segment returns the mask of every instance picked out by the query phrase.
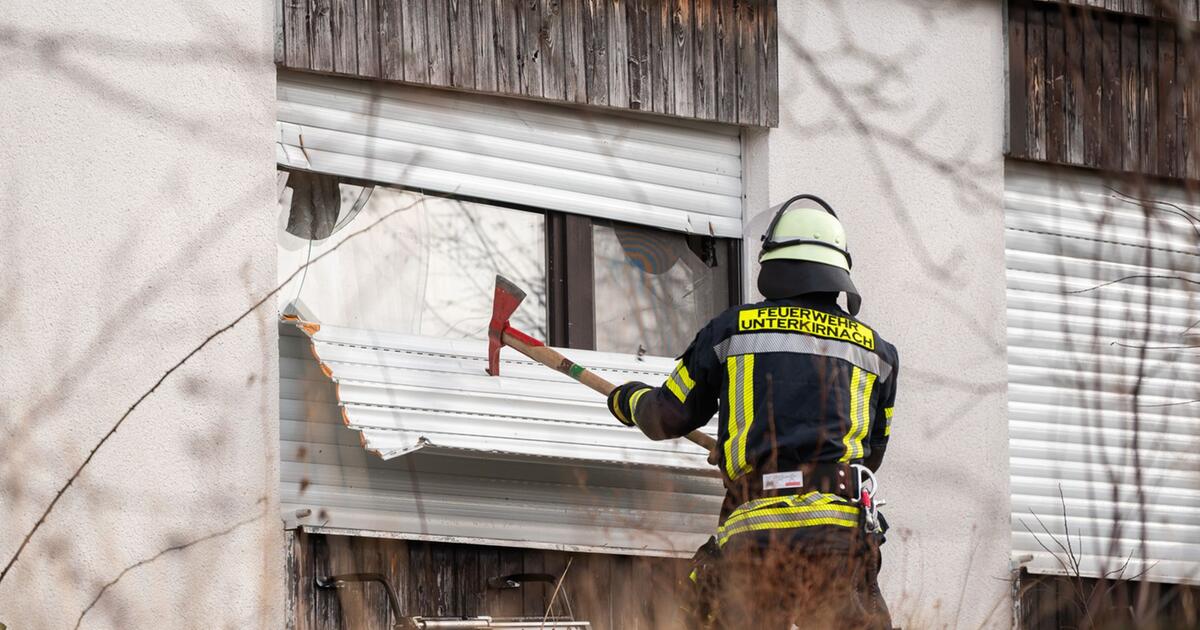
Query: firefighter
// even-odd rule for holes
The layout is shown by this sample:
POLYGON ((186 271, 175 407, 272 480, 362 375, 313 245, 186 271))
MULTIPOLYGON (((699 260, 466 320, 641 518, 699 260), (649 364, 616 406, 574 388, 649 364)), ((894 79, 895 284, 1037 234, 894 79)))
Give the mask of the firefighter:
POLYGON ((727 490, 715 538, 698 552, 692 580, 701 586, 709 622, 723 628, 890 628, 890 619, 876 585, 882 529, 871 502, 874 471, 878 470, 888 442, 897 382, 898 350, 856 317, 862 300, 849 275, 852 263, 843 228, 832 207, 813 195, 799 195, 780 205, 764 237, 757 286, 766 300, 728 309, 701 329, 661 388, 631 381, 616 388, 608 398, 608 408, 618 420, 656 440, 679 437, 706 424, 713 414, 719 412, 718 463, 727 490), (844 292, 848 311, 836 302, 844 292))

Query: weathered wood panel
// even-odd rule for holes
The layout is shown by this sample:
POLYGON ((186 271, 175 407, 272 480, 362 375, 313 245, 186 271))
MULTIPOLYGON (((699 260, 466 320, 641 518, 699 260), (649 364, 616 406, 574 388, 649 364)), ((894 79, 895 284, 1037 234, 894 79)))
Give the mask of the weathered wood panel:
POLYGON ((1065 576, 1032 575, 1022 572, 1019 585, 1020 613, 1017 621, 1020 628, 1028 630, 1052 630, 1087 627, 1106 628, 1140 627, 1149 628, 1196 628, 1200 622, 1200 587, 1135 580, 1103 580, 1065 576), (1087 606, 1079 605, 1081 597, 1087 606))
POLYGON ((1122 12, 1134 15, 1171 19, 1200 20, 1200 0, 1037 0, 1041 2, 1058 4, 1063 3, 1083 7, 1103 8, 1111 11, 1122 12))
POLYGON ((1098 2, 1088 9, 1031 0, 1011 0, 1009 7, 1009 49, 1010 77, 1008 154, 1014 157, 1079 166, 1126 171, 1172 178, 1200 178, 1195 163, 1199 136, 1196 125, 1200 29, 1180 29, 1178 21, 1104 10, 1098 2))
POLYGON ((332 29, 332 5, 331 0, 309 0, 310 46, 310 63, 314 71, 335 71, 333 60, 334 54, 334 45, 332 29))
POLYGON ((753 126, 772 126, 778 124, 778 81, 777 0, 277 0, 276 63, 294 69, 624 109, 753 126))
MULTIPOLYGON (((319 576, 343 573, 382 573, 395 589, 405 616, 476 616, 511 617, 544 615, 553 595, 553 586, 532 582, 519 589, 498 589, 487 586, 490 578, 521 573, 565 574, 563 585, 576 619, 591 621, 593 630, 658 629, 684 628, 679 609, 679 594, 688 564, 682 560, 560 552, 288 532, 286 554, 288 583, 287 602, 289 627, 298 630, 372 630, 390 628, 396 621, 389 609, 385 593, 377 584, 350 584, 335 590, 318 589, 313 581, 319 576)), ((560 590, 553 612, 562 613, 563 594, 560 590)))

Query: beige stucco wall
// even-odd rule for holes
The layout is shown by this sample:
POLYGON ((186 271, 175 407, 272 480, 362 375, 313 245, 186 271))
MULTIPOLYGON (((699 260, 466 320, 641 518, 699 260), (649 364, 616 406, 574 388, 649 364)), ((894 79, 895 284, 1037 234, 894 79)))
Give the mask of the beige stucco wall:
POLYGON ((898 1, 846 2, 779 2, 781 125, 767 133, 750 134, 747 145, 749 231, 748 278, 753 288, 757 240, 769 220, 754 211, 802 191, 818 194, 833 204, 848 225, 856 281, 865 298, 862 317, 900 348, 900 391, 891 442, 880 483, 893 529, 885 549, 883 588, 898 624, 908 628, 1008 626, 1010 621, 1008 574, 1009 514, 1005 371, 1003 191, 1004 68, 1001 2, 939 2, 898 1))
MULTIPOLYGON (((128 408, 189 351, 270 291, 275 281, 274 82, 271 3, 159 0, 95 3, 18 0, 6 3, 0 22, 0 311, 0 562, 6 564, 55 493, 128 408)), ((93 599, 82 628, 269 628, 282 626, 281 528, 277 509, 277 375, 274 301, 214 339, 148 396, 101 449, 55 508, 0 586, 0 620, 12 629, 72 628, 93 599)))

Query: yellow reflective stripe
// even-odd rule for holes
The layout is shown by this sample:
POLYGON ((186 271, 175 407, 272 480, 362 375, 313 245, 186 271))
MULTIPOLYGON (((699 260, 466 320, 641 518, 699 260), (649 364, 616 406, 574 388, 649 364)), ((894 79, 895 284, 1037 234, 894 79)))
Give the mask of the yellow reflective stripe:
POLYGON ((891 425, 894 409, 894 407, 885 408, 885 415, 886 421, 884 433, 884 436, 890 436, 891 425))
POLYGON ((630 419, 636 426, 638 423, 636 417, 636 411, 637 405, 641 397, 651 390, 651 388, 647 387, 634 392, 631 396, 630 403, 630 419))
POLYGON ((843 438, 844 452, 838 462, 845 462, 864 457, 863 441, 868 433, 870 413, 870 400, 876 375, 854 366, 850 381, 850 401, 849 414, 850 426, 843 438))
POLYGON ((728 438, 725 444, 725 459, 726 473, 730 479, 735 479, 750 470, 746 454, 747 437, 753 420, 754 406, 753 378, 754 374, 754 355, 737 355, 726 360, 729 385, 729 401, 728 438))
POLYGON ((871 417, 871 406, 870 402, 873 394, 873 389, 877 376, 867 371, 865 374, 866 381, 860 410, 861 418, 860 424, 861 428, 859 433, 856 438, 856 449, 857 455, 855 459, 865 457, 864 441, 865 441, 869 432, 871 417))
POLYGON ((621 392, 619 391, 613 400, 612 411, 622 422, 626 423, 630 422, 621 411, 621 392))
POLYGON ((744 509, 754 502, 748 503, 734 512, 718 530, 718 544, 723 546, 732 535, 746 532, 773 529, 785 529, 824 525, 854 527, 858 525, 859 507, 842 503, 830 503, 836 496, 813 492, 799 497, 784 497, 772 499, 778 504, 782 502, 786 505, 782 507, 751 509, 744 509), (813 504, 805 504, 806 500, 813 504), (819 502, 812 502, 814 498, 819 502))
POLYGON ((689 390, 694 387, 696 383, 690 374, 686 366, 680 361, 676 371, 684 386, 689 390))
POLYGON ((695 381, 691 378, 686 366, 680 361, 665 383, 665 387, 672 392, 681 403, 685 402, 691 390, 695 385, 695 381))
POLYGON ((802 495, 796 495, 776 497, 766 497, 749 501, 736 508, 726 519, 723 525, 730 526, 750 516, 767 512, 774 508, 785 509, 812 506, 822 506, 845 501, 836 495, 823 493, 816 491, 811 491, 802 495))

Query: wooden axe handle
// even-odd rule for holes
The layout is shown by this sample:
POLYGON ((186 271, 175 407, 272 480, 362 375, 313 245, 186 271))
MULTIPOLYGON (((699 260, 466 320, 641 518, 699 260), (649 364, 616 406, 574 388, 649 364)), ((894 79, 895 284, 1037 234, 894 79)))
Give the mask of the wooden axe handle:
MULTIPOLYGON (((536 340, 512 328, 505 328, 502 338, 503 344, 513 348, 522 354, 544 365, 569 376, 606 397, 615 389, 615 385, 536 340)), ((714 462, 717 446, 716 441, 710 436, 696 429, 683 437, 705 449, 710 452, 709 462, 714 462)))

